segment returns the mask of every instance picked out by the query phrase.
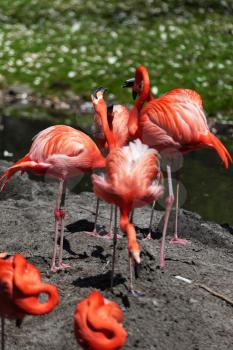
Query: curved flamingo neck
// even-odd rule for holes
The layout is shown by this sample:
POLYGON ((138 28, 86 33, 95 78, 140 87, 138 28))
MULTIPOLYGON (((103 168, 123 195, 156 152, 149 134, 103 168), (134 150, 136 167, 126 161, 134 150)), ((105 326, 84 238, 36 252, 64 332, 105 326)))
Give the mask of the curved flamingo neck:
POLYGON ((135 77, 135 81, 136 85, 143 84, 143 88, 140 93, 139 97, 136 101, 134 105, 137 107, 139 113, 144 103, 152 98, 150 87, 150 82, 149 75, 147 69, 143 66, 138 66, 136 70, 135 77))
MULTIPOLYGON (((122 331, 124 336, 124 331, 122 327, 116 317, 112 316, 110 311, 114 306, 108 302, 106 303, 103 297, 98 291, 92 293, 89 297, 88 310, 86 315, 87 319, 86 320, 89 327, 90 336, 93 337, 94 333, 101 330, 102 337, 98 339, 98 335, 94 336, 96 337, 95 341, 102 344, 102 349, 110 349, 114 348, 115 349, 119 348, 119 342, 121 342, 122 336, 122 331), (103 335, 105 338, 104 340, 103 335)), ((93 349, 98 348, 93 346, 93 349)))
POLYGON ((99 115, 100 119, 101 118, 103 130, 105 136, 110 150, 114 148, 115 148, 115 139, 113 133, 110 129, 108 121, 107 112, 107 107, 105 103, 100 107, 103 107, 99 110, 95 112, 99 115))
POLYGON ((140 248, 137 241, 136 237, 136 233, 135 228, 133 224, 129 222, 129 212, 130 212, 128 208, 123 208, 122 210, 121 208, 121 213, 120 226, 123 232, 127 235, 128 239, 128 249, 129 253, 133 254, 137 252, 138 253, 140 252, 140 248))
POLYGON ((35 266, 29 264, 23 256, 19 254, 15 254, 13 265, 14 267, 14 283, 17 288, 17 292, 15 298, 15 304, 19 307, 26 313, 37 315, 41 314, 48 313, 58 304, 59 300, 58 292, 56 287, 50 284, 42 283, 40 273, 35 266), (48 299, 45 303, 40 302, 39 297, 40 293, 44 293, 48 295, 48 299))
POLYGON ((139 126, 139 117, 141 110, 143 106, 146 101, 150 101, 152 98, 152 96, 150 88, 150 82, 149 75, 147 69, 143 66, 139 66, 136 68, 135 77, 135 82, 134 84, 138 87, 142 85, 140 84, 143 84, 143 88, 140 92, 138 99, 135 101, 134 106, 130 112, 130 114, 128 124, 129 133, 131 137, 135 138, 140 137, 140 132, 138 132, 139 126))

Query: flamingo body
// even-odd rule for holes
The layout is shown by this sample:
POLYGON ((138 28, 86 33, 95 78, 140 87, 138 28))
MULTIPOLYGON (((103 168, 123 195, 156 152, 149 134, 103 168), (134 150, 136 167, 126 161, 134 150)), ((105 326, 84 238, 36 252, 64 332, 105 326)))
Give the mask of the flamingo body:
POLYGON ((33 265, 27 262, 25 258, 19 254, 5 260, 0 258, 0 315, 5 318, 22 320, 26 314, 37 315, 48 313, 52 311, 54 307, 58 304, 59 300, 58 292, 56 287, 42 282, 40 271, 33 265), (40 293, 46 293, 48 296, 48 300, 42 304, 39 300, 40 293))
MULTIPOLYGON (((228 161, 232 162, 232 158, 226 148, 216 136, 210 132, 203 108, 202 98, 196 91, 188 89, 174 89, 168 92, 164 95, 158 98, 154 98, 151 93, 149 75, 147 69, 143 66, 137 66, 133 86, 133 92, 139 94, 139 98, 137 99, 133 108, 130 112, 128 127, 132 137, 140 137, 143 142, 161 151, 168 148, 178 150, 183 153, 206 147, 214 148, 224 163, 225 167, 228 167, 228 161)), ((132 86, 125 82, 125 87, 132 86)))
POLYGON ((8 169, 6 171, 0 180, 4 181, 2 182, 1 191, 5 184, 14 173, 18 171, 26 171, 30 170, 37 174, 44 174, 47 176, 59 179, 65 179, 69 177, 80 175, 84 171, 88 171, 92 169, 104 166, 105 161, 98 148, 89 136, 80 131, 68 126, 62 125, 55 126, 52 126, 42 131, 34 137, 31 148, 28 154, 8 169))
POLYGON ((153 180, 159 175, 159 168, 158 164, 157 153, 154 149, 150 149, 139 140, 133 141, 127 146, 120 148, 113 149, 108 156, 106 162, 106 175, 92 175, 93 189, 97 196, 108 202, 119 206, 121 213, 121 228, 128 237, 128 245, 129 253, 135 256, 139 255, 140 250, 136 238, 135 230, 132 224, 128 223, 128 215, 132 209, 141 207, 152 202, 163 194, 163 187, 153 180))
POLYGON ((117 303, 105 299, 100 292, 94 291, 86 298, 79 303, 76 307, 74 317, 74 323, 75 335, 78 342, 85 350, 116 350, 122 348, 126 340, 127 334, 122 325, 124 317, 122 312, 117 303))
POLYGON ((202 148, 207 147, 215 148, 227 168, 229 159, 231 162, 231 157, 222 143, 210 132, 202 105, 202 99, 195 91, 187 89, 175 89, 158 98, 151 99, 140 112, 139 124, 139 128, 142 140, 150 146, 155 147, 158 151, 162 151, 167 148, 171 148, 176 149, 183 153, 202 148))
POLYGON ((54 212, 55 222, 55 235, 52 261, 51 266, 51 270, 55 272, 59 269, 70 267, 62 262, 64 227, 64 222, 65 212, 63 208, 65 200, 65 193, 66 181, 69 177, 73 177, 96 168, 100 168, 105 166, 105 159, 96 145, 89 136, 82 132, 71 127, 63 125, 52 126, 40 132, 34 139, 30 150, 28 154, 9 168, 8 168, 0 179, 0 193, 8 180, 17 172, 31 171, 38 175, 43 175, 57 179, 59 182, 59 191, 54 212), (58 267, 55 263, 57 251, 57 244, 60 227, 60 248, 59 250, 58 267))

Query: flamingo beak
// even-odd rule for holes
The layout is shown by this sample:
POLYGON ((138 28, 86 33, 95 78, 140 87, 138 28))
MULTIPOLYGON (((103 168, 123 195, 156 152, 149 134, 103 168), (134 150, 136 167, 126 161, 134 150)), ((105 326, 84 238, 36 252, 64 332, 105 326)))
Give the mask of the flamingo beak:
POLYGON ((98 98, 97 93, 99 92, 103 94, 104 96, 104 94, 108 89, 103 87, 99 87, 97 88, 92 92, 92 96, 97 99, 98 98))
POLYGON ((125 88, 133 87, 132 88, 132 96, 135 101, 136 98, 138 93, 133 89, 135 81, 135 78, 132 78, 127 80, 123 83, 122 87, 125 88))
POLYGON ((132 94, 133 100, 135 100, 138 94, 136 91, 132 90, 132 94))
POLYGON ((140 254, 141 253, 132 251, 131 254, 132 257, 137 264, 140 264, 141 260, 140 259, 140 254))
POLYGON ((127 80, 123 83, 122 87, 125 88, 133 87, 135 80, 135 78, 132 78, 127 80))

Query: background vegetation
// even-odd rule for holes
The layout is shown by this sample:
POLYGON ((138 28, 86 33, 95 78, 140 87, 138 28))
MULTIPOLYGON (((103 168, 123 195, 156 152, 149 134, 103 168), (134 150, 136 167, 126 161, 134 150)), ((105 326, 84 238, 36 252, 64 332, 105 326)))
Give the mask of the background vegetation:
POLYGON ((131 96, 121 88, 122 82, 133 75, 136 66, 141 63, 149 68, 154 93, 160 95, 171 88, 182 87, 195 89, 204 97, 204 104, 208 117, 216 117, 220 119, 233 119, 232 88, 233 84, 232 65, 233 39, 233 25, 232 16, 233 2, 229 0, 171 0, 167 1, 157 0, 40 0, 0 0, 0 18, 1 22, 0 37, 1 48, 0 55, 0 83, 2 87, 18 84, 28 86, 42 96, 59 96, 63 98, 76 94, 89 101, 92 88, 101 85, 108 87, 112 98, 124 103, 131 102, 131 96))

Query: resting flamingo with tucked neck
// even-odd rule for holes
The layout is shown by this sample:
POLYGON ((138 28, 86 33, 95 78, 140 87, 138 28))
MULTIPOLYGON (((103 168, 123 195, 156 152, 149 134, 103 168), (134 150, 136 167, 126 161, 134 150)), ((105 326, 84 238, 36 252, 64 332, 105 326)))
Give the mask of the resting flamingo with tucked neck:
MULTIPOLYGON (((107 108, 107 120, 109 128, 111 131, 115 140, 115 147, 120 147, 124 146, 127 142, 129 138, 128 126, 129 112, 128 107, 121 105, 118 104, 114 105, 109 105, 107 108)), ((93 103, 94 113, 95 111, 94 122, 92 128, 93 134, 98 146, 102 149, 108 150, 108 143, 105 135, 103 130, 101 117, 96 109, 96 104, 93 103)), ((113 206, 111 204, 110 226, 109 233, 103 237, 110 239, 113 237, 112 228, 113 206)), ((95 236, 99 236, 96 229, 97 224, 97 220, 99 208, 99 198, 97 198, 96 214, 95 219, 94 230, 92 234, 95 236)), ((103 92, 107 90, 107 89, 101 87, 96 89, 93 93, 94 96, 102 89, 103 92)), ((115 226, 114 230, 117 228, 115 226)))
MULTIPOLYGON (((123 87, 132 87, 133 97, 139 96, 130 112, 128 127, 130 135, 134 138, 138 137, 146 144, 154 148, 160 152, 163 151, 172 152, 177 151, 183 154, 206 147, 215 149, 222 160, 226 168, 228 167, 228 161, 232 162, 232 158, 226 148, 216 136, 210 132, 204 112, 202 100, 201 96, 195 91, 188 89, 174 89, 159 98, 154 98, 151 93, 149 75, 147 69, 143 66, 137 66, 134 79, 126 80, 123 87)), ((171 175, 171 166, 168 162, 167 169, 169 188, 170 207, 172 207, 174 198, 171 175)), ((179 238, 177 233, 178 217, 178 201, 177 199, 176 211, 175 232, 171 243, 179 243, 184 244, 188 241, 179 238)), ((177 197, 179 190, 179 182, 177 188, 177 197)))
POLYGON ((105 299, 100 292, 94 291, 87 297, 80 302, 76 307, 74 315, 74 328, 77 341, 83 349, 90 350, 117 350, 123 347, 127 337, 127 333, 123 327, 122 324, 124 317, 122 312, 117 303, 105 299))
POLYGON ((17 172, 31 171, 37 175, 44 175, 59 180, 59 189, 54 212, 55 222, 55 235, 52 260, 50 269, 54 272, 60 269, 63 269, 70 266, 63 263, 63 247, 64 225, 65 210, 64 210, 66 186, 66 180, 71 177, 77 176, 88 171, 105 166, 105 159, 96 145, 89 136, 82 132, 71 127, 63 125, 57 125, 48 128, 40 132, 34 139, 30 150, 28 154, 6 170, 0 180, 0 193, 8 180, 17 172), (56 265, 57 250, 57 246, 59 231, 59 223, 60 225, 60 246, 58 256, 58 262, 56 265))
MULTIPOLYGON (((113 203, 119 207, 121 213, 120 226, 123 232, 127 235, 128 241, 128 247, 130 266, 133 264, 131 262, 140 263, 140 250, 139 245, 136 239, 136 232, 133 224, 129 222, 129 215, 133 208, 141 207, 152 202, 162 196, 164 188, 159 182, 161 178, 159 163, 157 153, 154 149, 150 149, 139 140, 132 142, 127 146, 120 148, 115 148, 115 141, 107 122, 107 107, 103 98, 103 91, 99 91, 98 96, 92 96, 93 104, 94 102, 101 118, 105 134, 110 148, 110 152, 106 159, 106 175, 92 175, 93 189, 97 196, 109 203, 113 203), (157 177, 158 181, 154 181, 157 177)), ((164 238, 161 248, 161 256, 160 261, 162 268, 164 265, 164 238)), ((132 284, 132 273, 130 273, 130 290, 134 292, 132 284)), ((162 236, 165 238, 165 231, 162 236)))
MULTIPOLYGON (((27 262, 27 260, 21 254, 17 254, 14 256, 9 258, 3 259, 3 254, 0 260, 0 314, 2 318, 2 330, 5 318, 16 319, 20 324, 25 316, 26 315, 39 315, 46 314, 52 311, 59 301, 59 297, 57 289, 55 286, 42 282, 40 271, 33 265, 27 262), (39 298, 41 293, 45 293, 48 297, 48 299, 45 303, 40 302, 39 298)), ((3 338, 4 334, 2 334, 3 338)))

